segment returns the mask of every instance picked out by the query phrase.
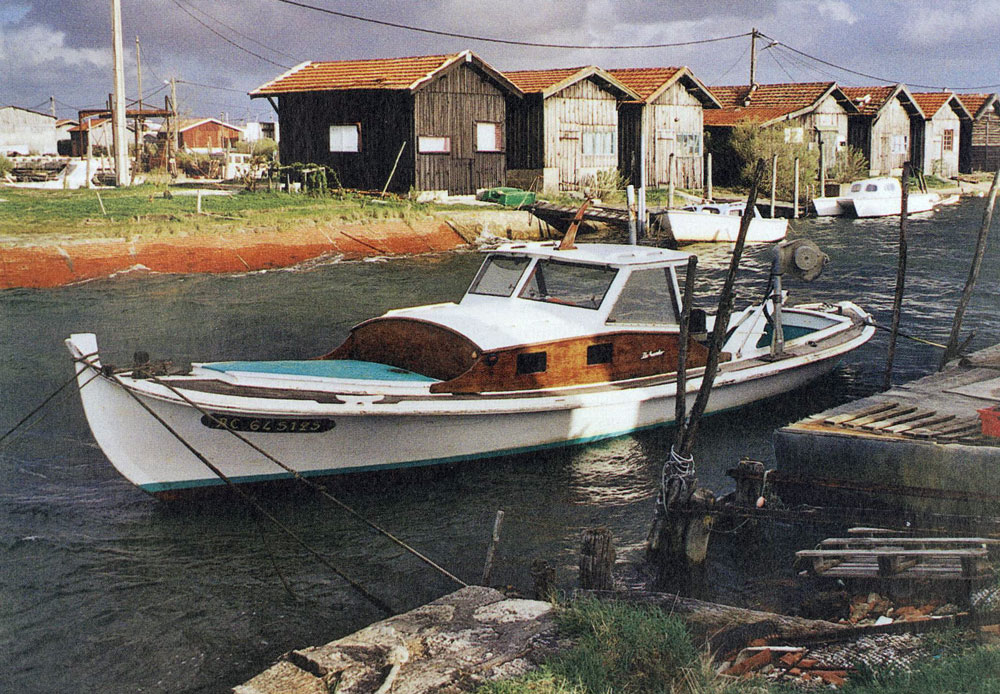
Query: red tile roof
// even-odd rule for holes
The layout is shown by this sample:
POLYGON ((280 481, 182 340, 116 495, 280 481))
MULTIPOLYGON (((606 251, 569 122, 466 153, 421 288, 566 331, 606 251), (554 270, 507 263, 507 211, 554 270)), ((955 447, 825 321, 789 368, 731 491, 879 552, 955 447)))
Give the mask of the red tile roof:
POLYGON ((542 92, 576 75, 587 68, 583 67, 540 70, 506 71, 503 74, 525 93, 537 93, 542 92))
POLYGON ((925 115, 925 118, 930 119, 955 95, 951 92, 933 92, 925 93, 914 93, 913 95, 915 100, 925 115))
POLYGON ((642 100, 646 101, 666 84, 674 79, 676 75, 684 69, 683 67, 652 67, 650 68, 625 68, 608 70, 611 74, 634 91, 638 93, 642 100))
POLYGON ((311 62, 303 63, 251 92, 251 96, 259 96, 300 92, 362 89, 414 90, 439 71, 462 59, 471 60, 474 55, 469 51, 451 54, 398 58, 311 62))
POLYGON ((889 85, 887 86, 861 87, 841 87, 841 89, 859 109, 862 115, 872 116, 876 114, 894 93, 896 89, 896 85, 889 85))
POLYGON ((988 102, 993 102, 996 109, 997 94, 957 94, 958 98, 974 118, 979 115, 981 111, 988 102))
POLYGON ((834 82, 817 82, 813 83, 795 83, 758 85, 752 90, 748 85, 732 86, 714 86, 709 88, 723 107, 721 110, 705 110, 704 115, 705 126, 734 126, 741 122, 749 121, 764 124, 813 106, 830 90, 836 86, 834 82))

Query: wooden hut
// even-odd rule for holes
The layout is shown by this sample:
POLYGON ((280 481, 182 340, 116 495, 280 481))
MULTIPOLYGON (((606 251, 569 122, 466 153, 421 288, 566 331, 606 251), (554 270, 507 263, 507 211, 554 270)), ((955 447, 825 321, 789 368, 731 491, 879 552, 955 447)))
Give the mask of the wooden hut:
POLYGON ((848 140, 848 116, 858 114, 858 109, 835 82, 815 82, 811 83, 757 84, 750 86, 714 86, 709 88, 723 108, 704 111, 705 128, 710 138, 709 150, 715 159, 716 180, 722 183, 730 183, 738 179, 739 168, 730 146, 730 138, 733 128, 744 122, 754 123, 760 127, 783 127, 785 142, 804 142, 823 149, 825 165, 829 168, 835 164, 837 152, 848 140))
POLYGON ((635 99, 638 95, 602 69, 593 66, 557 69, 510 71, 504 73, 525 95, 523 100, 510 96, 507 104, 508 144, 507 153, 508 183, 526 188, 539 188, 550 191, 575 190, 594 185, 599 173, 618 170, 619 104, 626 99, 635 99))
POLYGON ((959 99, 952 91, 943 92, 915 93, 913 95, 923 114, 922 140, 914 143, 913 159, 925 174, 932 174, 944 178, 952 177, 959 173, 959 144, 962 121, 971 122, 972 116, 959 99))
POLYGON ((1000 168, 1000 100, 996 94, 962 94, 957 95, 972 117, 972 121, 963 121, 961 127, 959 157, 959 168, 961 173, 968 173, 974 171, 994 171, 1000 168))
POLYGON ((703 109, 720 109, 720 104, 708 88, 699 81, 687 67, 617 68, 609 72, 640 96, 637 100, 624 103, 621 110, 621 168, 633 184, 639 184, 641 153, 645 140, 645 178, 647 186, 663 186, 673 182, 678 188, 701 189, 704 183, 703 156, 703 109))
POLYGON ((848 144, 859 149, 868 161, 870 176, 898 176, 902 174, 903 163, 912 159, 912 143, 919 140, 923 119, 923 115, 912 94, 904 84, 882 86, 841 88, 858 109, 859 113, 848 117, 848 144))
POLYGON ((318 163, 331 167, 345 187, 403 192, 410 190, 442 190, 466 195, 480 188, 502 185, 506 177, 505 142, 506 96, 522 96, 518 87, 469 50, 454 54, 403 58, 302 63, 250 93, 252 98, 267 98, 277 112, 281 137, 279 148, 282 163, 318 163))
POLYGON ((178 125, 179 146, 183 149, 204 153, 221 152, 234 147, 243 137, 243 130, 237 126, 229 124, 214 118, 195 119, 181 120, 178 125))

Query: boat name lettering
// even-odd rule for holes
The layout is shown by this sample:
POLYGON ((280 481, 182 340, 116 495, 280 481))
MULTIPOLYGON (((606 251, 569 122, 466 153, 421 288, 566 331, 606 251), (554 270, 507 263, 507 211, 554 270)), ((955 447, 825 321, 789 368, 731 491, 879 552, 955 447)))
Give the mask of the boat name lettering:
POLYGON ((665 350, 661 349, 660 350, 650 351, 644 351, 640 358, 643 360, 663 356, 665 350))
POLYGON ((201 418, 201 423, 205 426, 212 429, 225 429, 238 432, 283 433, 318 433, 328 431, 334 428, 335 422, 329 419, 302 419, 236 416, 217 414, 206 415, 201 418))

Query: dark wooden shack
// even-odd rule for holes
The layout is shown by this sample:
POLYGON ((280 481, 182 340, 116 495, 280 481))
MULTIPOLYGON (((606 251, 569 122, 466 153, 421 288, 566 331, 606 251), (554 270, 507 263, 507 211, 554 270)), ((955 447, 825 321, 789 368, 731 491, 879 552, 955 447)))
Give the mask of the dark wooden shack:
POLYGON ((505 72, 506 76, 526 94, 524 99, 509 98, 507 105, 509 139, 507 157, 509 182, 526 188, 534 187, 552 191, 575 190, 594 184, 601 171, 618 172, 619 105, 622 100, 638 98, 636 94, 602 69, 594 66, 583 67, 505 72))
POLYGON ((609 72, 638 94, 638 99, 623 104, 620 117, 621 128, 620 167, 633 184, 639 185, 642 142, 645 138, 646 185, 652 187, 663 186, 672 183, 679 188, 701 189, 704 183, 703 110, 721 108, 713 94, 686 67, 615 68, 609 72))
POLYGON ((961 127, 959 158, 959 170, 963 173, 969 173, 973 171, 994 171, 1000 168, 1000 100, 996 94, 959 94, 959 98, 972 117, 972 121, 963 121, 961 127))
POLYGON ((901 176, 904 162, 912 160, 914 143, 920 143, 923 115, 912 94, 904 84, 863 87, 842 87, 843 92, 848 95, 859 110, 858 114, 848 116, 848 144, 859 149, 863 153, 869 164, 869 176, 901 176))
POLYGON ((456 54, 402 58, 303 63, 250 93, 252 98, 268 98, 279 117, 281 161, 287 164, 295 162, 323 164, 333 169, 344 187, 380 191, 385 185, 393 192, 444 190, 456 195, 474 193, 477 189, 503 185, 506 177, 506 96, 521 97, 521 92, 508 79, 468 50, 456 54))

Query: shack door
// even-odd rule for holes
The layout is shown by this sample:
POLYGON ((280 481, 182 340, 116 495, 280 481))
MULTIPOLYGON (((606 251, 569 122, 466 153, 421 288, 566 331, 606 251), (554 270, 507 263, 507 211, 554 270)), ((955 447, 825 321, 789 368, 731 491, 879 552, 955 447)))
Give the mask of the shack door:
POLYGON ((580 167, 582 158, 582 138, 580 130, 572 129, 565 129, 560 131, 558 156, 559 190, 575 190, 579 188, 579 182, 577 173, 580 167))
POLYGON ((670 168, 671 156, 675 151, 676 135, 673 131, 665 130, 657 130, 655 140, 653 175, 653 184, 659 186, 664 186, 670 184, 670 168))

